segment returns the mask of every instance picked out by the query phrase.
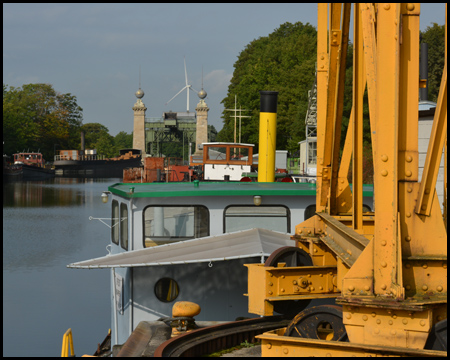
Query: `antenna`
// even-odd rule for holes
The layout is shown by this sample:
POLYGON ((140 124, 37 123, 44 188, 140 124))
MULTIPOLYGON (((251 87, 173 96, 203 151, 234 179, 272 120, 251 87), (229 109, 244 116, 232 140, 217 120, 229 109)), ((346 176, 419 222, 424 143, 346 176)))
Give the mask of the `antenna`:
POLYGON ((187 93, 187 112, 189 112, 189 90, 191 90, 197 93, 199 92, 191 87, 193 86, 191 85, 189 85, 188 82, 187 72, 186 65, 185 56, 184 59, 185 77, 186 86, 184 87, 174 96, 164 105, 167 105, 171 101, 183 91, 186 89, 187 93))
POLYGON ((239 144, 241 140, 241 119, 250 117, 252 116, 245 116, 241 115, 241 112, 244 111, 250 111, 252 110, 245 109, 237 108, 237 96, 235 93, 235 108, 233 109, 223 109, 226 111, 234 111, 234 143, 236 143, 236 119, 239 118, 239 144), (237 113, 239 110, 239 115, 237 115, 237 113))

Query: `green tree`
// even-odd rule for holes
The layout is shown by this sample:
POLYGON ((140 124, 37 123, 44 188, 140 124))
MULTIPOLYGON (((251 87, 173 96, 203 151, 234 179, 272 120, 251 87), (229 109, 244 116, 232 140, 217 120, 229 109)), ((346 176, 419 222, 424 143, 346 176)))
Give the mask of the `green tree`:
POLYGON ((431 101, 437 101, 444 65, 445 57, 445 26, 432 23, 432 26, 428 26, 424 32, 421 32, 421 43, 428 43, 428 99, 431 101))
MULTIPOLYGON (((243 119, 241 141, 258 145, 259 139, 259 116, 260 96, 259 91, 264 90, 278 91, 277 130, 277 149, 286 149, 292 152, 298 151, 298 142, 305 138, 305 126, 304 122, 308 101, 308 92, 314 81, 316 54, 316 30, 312 25, 299 22, 292 24, 288 22, 282 25, 268 36, 254 40, 239 54, 238 59, 234 65, 235 69, 228 90, 227 97, 221 102, 227 110, 235 107, 235 93, 239 102, 238 106, 252 110, 251 118, 243 119)), ((234 141, 234 120, 232 112, 224 111, 222 116, 224 124, 217 137, 218 141, 234 141)))
POLYGON ((114 138, 114 143, 117 150, 124 149, 128 149, 133 147, 133 134, 127 134, 126 132, 122 131, 121 130, 114 138))
POLYGON ((77 103, 76 97, 70 94, 62 94, 54 90, 51 84, 28 84, 18 88, 8 86, 3 83, 3 128, 4 152, 8 154, 25 150, 36 151, 40 150, 48 161, 53 158, 55 144, 62 148, 73 148, 79 135, 79 131, 82 121, 82 109, 77 103))

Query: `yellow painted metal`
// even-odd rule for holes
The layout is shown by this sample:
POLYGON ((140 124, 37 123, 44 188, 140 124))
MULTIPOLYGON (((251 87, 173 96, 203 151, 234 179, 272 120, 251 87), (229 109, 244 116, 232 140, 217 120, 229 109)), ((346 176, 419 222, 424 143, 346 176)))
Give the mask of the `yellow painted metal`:
POLYGON ((383 4, 378 7, 377 20, 377 75, 375 121, 375 130, 378 136, 373 144, 374 150, 374 164, 380 164, 374 170, 374 183, 375 221, 374 266, 377 270, 374 274, 374 291, 376 295, 397 297, 398 283, 397 244, 398 182, 397 164, 398 144, 398 131, 399 61, 400 4, 383 4))
MULTIPOLYGON (((337 133, 340 73, 338 43, 345 25, 337 22, 342 5, 329 5, 330 14, 327 28, 327 6, 320 3, 318 14, 318 125, 318 149, 316 215, 296 226, 295 237, 297 246, 309 253, 313 261, 314 267, 284 268, 278 270, 289 281, 303 281, 307 269, 313 278, 313 269, 322 266, 334 266, 336 271, 333 275, 333 290, 340 293, 335 302, 343 306, 343 316, 350 343, 335 343, 328 341, 283 337, 283 331, 259 336, 263 341, 263 356, 348 356, 352 355, 381 356, 443 356, 447 353, 422 350, 433 326, 447 317, 447 232, 435 190, 436 177, 443 146, 446 166, 447 83, 446 50, 445 63, 432 134, 422 181, 418 183, 418 93, 419 25, 420 5, 416 3, 400 4, 356 4, 354 21, 353 108, 338 177, 335 172, 335 148, 329 144, 336 140, 337 133), (367 83, 374 171, 374 213, 362 213, 362 193, 361 168, 362 142, 362 96, 367 83), (349 194, 349 187, 346 178, 352 152, 353 156, 353 194, 349 194)), ((280 300, 287 291, 286 282, 269 280, 269 272, 262 266, 253 266, 261 271, 256 281, 249 278, 249 291, 259 291, 260 308, 280 300), (277 284, 277 291, 267 288, 277 284)), ((292 290, 286 300, 300 299, 303 295, 292 290)), ((274 308, 266 308, 260 314, 270 313, 274 308)), ((444 199, 444 218, 446 222, 446 199, 444 199)), ((444 193, 447 185, 445 177, 444 193)))
POLYGON ((341 134, 342 117, 344 100, 344 88, 345 82, 346 62, 348 46, 351 3, 343 3, 343 9, 341 38, 339 41, 338 66, 336 88, 336 106, 334 110, 333 129, 333 145, 331 159, 331 180, 329 208, 330 214, 337 214, 340 210, 337 200, 337 196, 338 190, 337 185, 338 181, 339 161, 341 134))
POLYGON ((69 344, 70 346, 70 356, 75 357, 73 343, 72 331, 70 327, 64 334, 63 337, 62 344, 61 357, 69 357, 69 344))
POLYGON ((427 154, 425 162, 416 210, 418 214, 428 215, 430 213, 432 204, 431 200, 435 192, 436 182, 438 173, 447 131, 447 63, 445 63, 437 103, 427 154))
POLYGON ((354 115, 352 119, 353 123, 352 132, 353 130, 352 175, 353 190, 352 195, 352 225, 354 230, 358 232, 363 232, 363 227, 362 213, 363 199, 362 193, 363 179, 362 177, 363 171, 363 99, 365 82, 364 73, 363 40, 361 31, 362 27, 360 12, 360 4, 354 4, 354 38, 353 61, 353 113, 354 115))
POLYGON ((260 115, 259 151, 258 168, 258 182, 275 182, 275 165, 276 143, 276 125, 277 113, 261 112, 260 115))
MULTIPOLYGON (((325 3, 319 3, 318 7, 317 58, 317 142, 319 144, 324 144, 325 140, 327 99, 328 85, 327 80, 328 76, 329 59, 327 45, 327 21, 328 5, 325 3)), ((323 188, 322 181, 324 165, 324 152, 317 148, 317 163, 316 202, 316 211, 323 211, 326 207, 326 201, 322 202, 322 194, 323 192, 326 199, 327 194, 327 189, 323 188)))
POLYGON ((419 87, 417 82, 419 78, 419 57, 409 55, 419 53, 419 24, 420 4, 414 4, 414 6, 406 6, 409 4, 402 4, 401 9, 402 17, 401 47, 410 51, 400 51, 400 89, 408 89, 399 99, 399 129, 405 129, 405 131, 399 131, 398 145, 399 157, 398 161, 399 167, 398 171, 399 177, 399 181, 408 181, 406 182, 418 181, 418 111, 419 87))
POLYGON ((360 357, 398 357, 402 356, 413 357, 446 357, 448 352, 428 350, 413 349, 385 346, 381 344, 367 346, 367 344, 320 340, 296 337, 296 338, 284 336, 286 328, 269 331, 261 335, 257 335, 256 338, 261 340, 261 347, 262 357, 360 357))
POLYGON ((260 315, 269 316, 273 315, 273 303, 277 301, 334 298, 339 294, 336 287, 337 266, 315 266, 293 267, 270 267, 263 264, 246 264, 248 271, 248 282, 261 284, 257 287, 249 287, 248 297, 249 299, 249 312, 260 315))

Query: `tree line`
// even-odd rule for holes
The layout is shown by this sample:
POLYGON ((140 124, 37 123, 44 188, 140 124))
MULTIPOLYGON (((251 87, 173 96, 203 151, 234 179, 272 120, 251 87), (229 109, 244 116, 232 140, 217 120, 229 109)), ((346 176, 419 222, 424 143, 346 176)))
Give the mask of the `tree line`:
MULTIPOLYGON (((235 107, 235 94, 238 100, 237 108, 252 110, 244 113, 252 117, 242 119, 241 142, 255 144, 257 149, 259 138, 259 108, 260 98, 259 91, 264 90, 278 91, 277 132, 277 149, 287 150, 292 154, 298 153, 298 142, 305 139, 305 119, 308 103, 308 92, 314 84, 317 41, 317 29, 311 25, 299 22, 292 24, 288 22, 283 24, 268 36, 258 38, 249 43, 239 55, 234 65, 234 72, 229 86, 227 95, 221 102, 227 110, 235 107)), ((428 65, 429 72, 428 87, 428 99, 436 102, 444 64, 445 38, 445 26, 434 23, 420 35, 421 41, 428 43, 429 50, 428 65)), ((352 77, 353 45, 349 43, 347 56, 342 127, 341 148, 343 147, 352 104, 352 77)), ((217 137, 219 141, 234 141, 234 119, 232 112, 224 111, 222 115, 223 127, 217 137)), ((366 146, 370 148, 369 114, 366 96, 364 112, 364 141, 366 146)), ((369 150, 366 156, 371 156, 369 150)))
POLYGON ((9 155, 24 151, 40 151, 47 161, 51 161, 57 152, 64 149, 79 150, 81 146, 81 131, 85 133, 85 149, 97 149, 97 153, 110 157, 119 156, 119 149, 132 147, 132 135, 122 131, 114 137, 110 135, 107 127, 98 123, 89 123, 83 124, 83 109, 78 105, 76 96, 69 93, 63 94, 56 91, 51 84, 27 84, 20 87, 14 87, 3 84, 3 153, 9 155))

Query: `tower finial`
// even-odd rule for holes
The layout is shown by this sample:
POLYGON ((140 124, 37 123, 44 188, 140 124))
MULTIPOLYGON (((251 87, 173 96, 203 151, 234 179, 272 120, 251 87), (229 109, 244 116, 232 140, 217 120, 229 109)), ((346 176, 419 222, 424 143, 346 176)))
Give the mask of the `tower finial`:
POLYGON ((203 100, 207 95, 206 91, 204 91, 203 86, 203 65, 202 67, 202 87, 200 92, 198 92, 198 95, 201 100, 203 100))
POLYGON ((139 67, 139 90, 141 87, 141 64, 139 67))

